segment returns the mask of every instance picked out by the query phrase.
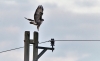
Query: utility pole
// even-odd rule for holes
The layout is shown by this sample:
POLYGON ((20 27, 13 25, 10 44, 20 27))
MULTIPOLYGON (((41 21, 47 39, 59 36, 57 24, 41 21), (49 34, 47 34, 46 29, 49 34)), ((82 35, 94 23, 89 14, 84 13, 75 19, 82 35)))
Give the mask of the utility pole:
POLYGON ((25 31, 24 38, 24 61, 29 61, 29 44, 30 36, 30 32, 29 31, 25 31))
POLYGON ((38 48, 35 47, 38 47, 38 32, 35 31, 34 33, 33 40, 34 38, 33 50, 33 61, 35 61, 38 55, 38 48))
POLYGON ((50 43, 51 42, 52 49, 51 47, 44 47, 38 46, 39 41, 38 40, 38 32, 34 31, 33 36, 34 34, 33 39, 30 39, 30 31, 25 31, 24 40, 24 61, 29 61, 29 48, 30 44, 33 44, 33 61, 38 61, 39 58, 48 50, 52 50, 53 53, 54 47, 53 49, 54 43, 54 39, 51 39, 50 43), (42 52, 41 51, 38 55, 38 49, 43 49, 42 52))

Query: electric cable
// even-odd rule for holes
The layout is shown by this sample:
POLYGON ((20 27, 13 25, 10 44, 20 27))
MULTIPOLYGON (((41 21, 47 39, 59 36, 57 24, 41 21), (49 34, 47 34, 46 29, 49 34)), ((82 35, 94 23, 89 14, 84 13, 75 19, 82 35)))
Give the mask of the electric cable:
MULTIPOLYGON (((100 40, 53 40, 56 41, 100 41, 100 40)), ((10 50, 1 51, 0 53, 2 53, 10 51, 20 49, 25 47, 17 47, 19 48, 8 49, 10 50)), ((50 42, 52 40, 48 40, 50 41, 41 42, 38 44, 47 43, 45 42, 50 42)), ((31 44, 30 46, 32 46, 31 44)))

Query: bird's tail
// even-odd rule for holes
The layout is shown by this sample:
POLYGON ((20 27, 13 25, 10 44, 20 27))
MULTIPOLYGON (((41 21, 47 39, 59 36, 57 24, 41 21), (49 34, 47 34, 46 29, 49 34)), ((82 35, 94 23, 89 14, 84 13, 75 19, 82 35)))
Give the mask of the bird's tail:
POLYGON ((39 29, 40 25, 37 25, 37 29, 39 32, 39 29))

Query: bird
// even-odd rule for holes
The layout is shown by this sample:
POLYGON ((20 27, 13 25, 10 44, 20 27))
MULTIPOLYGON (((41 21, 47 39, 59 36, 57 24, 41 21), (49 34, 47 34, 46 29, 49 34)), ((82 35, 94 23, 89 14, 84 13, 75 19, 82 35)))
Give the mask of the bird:
POLYGON ((39 32, 39 28, 40 26, 44 20, 43 18, 42 20, 43 10, 44 10, 42 5, 39 5, 36 10, 34 14, 34 19, 35 20, 31 19, 25 17, 23 17, 31 22, 29 23, 37 26, 37 29, 39 32))

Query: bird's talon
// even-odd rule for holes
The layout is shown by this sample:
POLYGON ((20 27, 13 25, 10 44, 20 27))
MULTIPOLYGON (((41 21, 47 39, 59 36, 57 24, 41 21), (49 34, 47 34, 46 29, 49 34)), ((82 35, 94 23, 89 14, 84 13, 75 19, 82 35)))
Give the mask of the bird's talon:
POLYGON ((33 24, 31 21, 30 24, 33 24))

